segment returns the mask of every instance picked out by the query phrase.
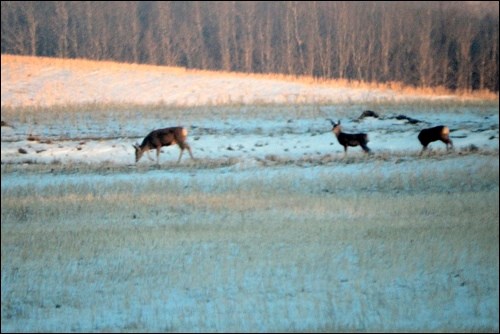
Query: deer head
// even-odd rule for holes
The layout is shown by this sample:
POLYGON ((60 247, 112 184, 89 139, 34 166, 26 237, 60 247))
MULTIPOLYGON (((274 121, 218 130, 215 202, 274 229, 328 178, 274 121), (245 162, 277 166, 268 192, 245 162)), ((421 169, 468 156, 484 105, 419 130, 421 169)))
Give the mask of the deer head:
POLYGON ((327 119, 331 122, 332 126, 332 130, 334 133, 334 134, 338 136, 341 132, 340 120, 339 119, 338 123, 334 123, 336 122, 330 119, 327 119))
POLYGON ((137 143, 132 146, 135 148, 135 161, 138 162, 142 156, 145 150, 141 149, 140 145, 137 143))

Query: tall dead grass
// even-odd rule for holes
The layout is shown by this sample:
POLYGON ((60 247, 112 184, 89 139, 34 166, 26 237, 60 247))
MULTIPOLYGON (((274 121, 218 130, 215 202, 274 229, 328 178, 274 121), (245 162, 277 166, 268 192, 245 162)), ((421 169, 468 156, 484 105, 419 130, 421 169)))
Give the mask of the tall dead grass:
POLYGON ((68 124, 81 127, 90 124, 106 129, 118 124, 122 126, 128 126, 133 119, 135 125, 139 122, 156 122, 167 118, 169 123, 186 125, 195 122, 203 126, 203 122, 214 120, 221 122, 237 119, 253 119, 257 118, 268 119, 285 118, 289 120, 309 118, 321 118, 330 117, 333 111, 337 117, 358 118, 362 110, 369 109, 376 110, 382 115, 400 114, 414 110, 431 113, 441 112, 458 113, 470 112, 488 115, 498 112, 498 101, 446 100, 423 100, 404 103, 397 102, 372 102, 364 104, 308 105, 285 105, 281 106, 261 104, 247 106, 241 105, 221 106, 213 107, 209 106, 197 107, 178 107, 161 104, 142 105, 111 103, 96 103, 59 105, 51 107, 33 106, 17 107, 1 106, 1 119, 14 126, 21 124, 36 127, 51 127, 55 124, 68 124))
POLYGON ((96 182, 60 182, 43 186, 32 184, 2 187, 1 229, 2 257, 2 331, 251 331, 257 329, 264 331, 492 331, 498 314, 498 259, 498 170, 483 166, 471 174, 470 170, 444 171, 428 170, 420 175, 376 172, 352 177, 347 174, 322 173, 315 178, 292 178, 286 172, 262 178, 217 174, 205 179, 142 178, 139 170, 136 177, 96 182))

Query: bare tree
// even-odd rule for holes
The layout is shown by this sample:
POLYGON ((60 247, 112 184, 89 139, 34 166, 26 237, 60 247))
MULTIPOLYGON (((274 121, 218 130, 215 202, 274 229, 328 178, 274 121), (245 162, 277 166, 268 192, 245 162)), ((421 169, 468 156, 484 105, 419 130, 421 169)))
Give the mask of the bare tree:
POLYGON ((221 1, 219 5, 220 9, 220 14, 218 18, 218 32, 221 58, 221 69, 226 71, 230 71, 233 67, 232 58, 233 53, 231 39, 232 35, 231 31, 235 28, 235 12, 234 1, 221 1))
POLYGON ((230 71, 266 72, 368 81, 397 81, 416 86, 445 86, 449 88, 498 90, 498 27, 499 23, 498 2, 346 2, 303 2, 297 1, 275 2, 253 1, 178 2, 170 1, 155 2, 31 1, 2 1, 1 40, 2 53, 117 60, 230 71))

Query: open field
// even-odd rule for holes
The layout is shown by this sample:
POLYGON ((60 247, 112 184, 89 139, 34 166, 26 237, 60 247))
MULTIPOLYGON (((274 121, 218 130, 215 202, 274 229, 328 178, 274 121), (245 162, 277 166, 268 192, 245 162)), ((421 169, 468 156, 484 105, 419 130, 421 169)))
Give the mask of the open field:
POLYGON ((498 158, 489 156, 464 156, 418 166, 422 161, 402 162, 399 171, 389 166, 394 162, 356 163, 359 172, 341 171, 347 166, 271 167, 242 171, 232 168, 142 171, 119 173, 2 173, 2 331, 202 331, 480 331, 495 332, 498 324, 498 158), (450 167, 465 166, 450 173, 450 167))
MULTIPOLYGON (((60 105, 35 105, 14 99, 4 104, 4 89, 14 86, 4 79, 4 59, 2 55, 2 120, 1 189, 2 332, 319 332, 342 331, 369 332, 499 332, 499 208, 498 101, 432 96, 406 99, 404 94, 378 101, 375 93, 363 103, 359 89, 347 94, 361 99, 354 103, 331 100, 311 104, 263 102, 260 98, 236 105, 178 105, 152 101, 93 103, 69 100, 60 105), (178 147, 163 147, 159 167, 145 156, 135 165, 133 145, 153 129, 174 125, 185 125, 196 161, 185 155, 177 165, 178 147), (359 147, 350 148, 345 158, 326 118, 341 119, 346 132, 368 132, 373 155, 364 155, 359 147), (447 152, 442 142, 431 143, 431 151, 421 155, 417 135, 421 128, 440 124, 449 125, 455 150, 447 152), (360 112, 370 107, 382 117, 358 119, 360 112), (397 116, 405 115, 421 121, 415 125, 397 116)), ((263 79, 256 88, 281 94, 284 86, 263 79)), ((36 85, 22 85, 23 94, 43 97, 43 91, 31 92, 36 85)), ((63 78, 75 79, 76 73, 65 67, 63 78)), ((134 74, 112 67, 123 79, 134 74)), ((54 64, 46 73, 58 73, 54 64)), ((94 75, 106 70, 94 67, 94 75)), ((209 95, 201 89, 196 97, 209 95)))

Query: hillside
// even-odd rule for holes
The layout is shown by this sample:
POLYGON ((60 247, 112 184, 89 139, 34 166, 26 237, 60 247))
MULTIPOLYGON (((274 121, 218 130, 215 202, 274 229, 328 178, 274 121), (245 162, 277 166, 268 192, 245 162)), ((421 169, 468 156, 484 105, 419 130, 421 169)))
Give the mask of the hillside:
MULTIPOLYGON (((172 106, 230 105, 245 104, 319 104, 358 103, 407 102, 422 100, 476 99, 474 96, 454 96, 446 92, 428 91, 385 86, 378 87, 354 82, 336 81, 320 82, 307 78, 298 78, 275 75, 253 75, 223 72, 212 72, 169 67, 103 62, 35 57, 2 55, 1 60, 2 75, 1 90, 1 106, 46 106, 75 104, 100 103, 162 104, 172 106)), ((493 99, 498 97, 492 94, 485 98, 493 99)))

